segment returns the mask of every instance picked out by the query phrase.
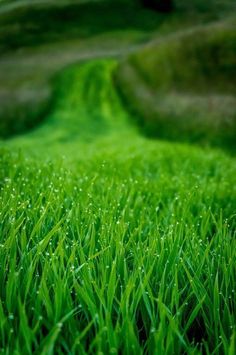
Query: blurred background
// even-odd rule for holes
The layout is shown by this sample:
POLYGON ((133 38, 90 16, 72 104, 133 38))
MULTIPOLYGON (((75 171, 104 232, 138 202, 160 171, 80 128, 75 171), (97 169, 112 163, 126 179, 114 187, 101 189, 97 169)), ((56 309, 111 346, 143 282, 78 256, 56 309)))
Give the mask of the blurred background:
MULTIPOLYGON (((218 146, 231 152, 235 151, 236 141, 236 5, 234 0, 189 0, 66 0, 0 0, 0 136, 2 141, 33 131, 44 124, 55 109, 58 95, 63 95, 61 88, 68 84, 59 78, 63 69, 73 64, 99 58, 113 58, 116 63, 112 69, 112 84, 130 118, 130 124, 135 125, 140 133, 151 138, 188 142, 196 144, 218 146)), ((97 131, 99 125, 93 120, 86 123, 73 122, 73 132, 84 130, 83 125, 94 126, 97 131)), ((91 73, 90 80, 99 81, 99 77, 91 73)), ((65 125, 62 130, 66 130, 70 127, 65 125)), ((96 107, 96 99, 92 103, 96 107)), ((74 75, 72 70, 69 75, 74 75)))

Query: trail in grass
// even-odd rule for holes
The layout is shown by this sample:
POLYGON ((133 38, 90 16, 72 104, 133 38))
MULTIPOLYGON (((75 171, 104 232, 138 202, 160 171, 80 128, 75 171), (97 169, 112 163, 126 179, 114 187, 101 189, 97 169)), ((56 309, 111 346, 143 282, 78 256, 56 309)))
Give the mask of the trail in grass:
POLYGON ((219 150, 205 149, 188 145, 176 144, 154 140, 149 140, 141 135, 134 123, 135 118, 130 115, 122 103, 113 83, 112 76, 117 64, 116 59, 94 59, 82 64, 74 64, 59 73, 54 81, 54 103, 50 113, 41 125, 30 132, 18 137, 12 138, 6 145, 13 151, 21 150, 24 155, 41 160, 49 159, 53 160, 62 158, 70 164, 79 160, 93 160, 97 157, 101 158, 106 156, 110 159, 128 159, 134 155, 140 155, 148 161, 163 159, 179 162, 185 166, 193 160, 193 166, 195 160, 206 164, 207 169, 208 160, 213 161, 219 157, 219 162, 222 158, 235 166, 234 161, 219 150), (180 155, 176 154, 179 150, 180 155))
MULTIPOLYGON (((196 175, 196 180, 204 179, 203 189, 207 188, 208 179, 211 175, 211 170, 217 171, 219 178, 216 187, 220 181, 225 181, 223 165, 228 169, 229 180, 235 170, 235 161, 220 151, 211 149, 205 150, 201 148, 188 145, 176 144, 154 140, 149 140, 141 135, 133 122, 135 118, 130 115, 123 105, 113 83, 112 76, 118 62, 113 59, 95 59, 82 64, 75 64, 60 72, 54 82, 54 104, 49 115, 39 127, 32 131, 9 141, 8 146, 10 150, 16 152, 20 151, 34 162, 49 161, 56 163, 63 160, 63 165, 78 173, 78 161, 88 165, 80 171, 90 171, 92 166, 96 170, 103 161, 118 167, 124 164, 130 166, 130 171, 126 174, 137 175, 144 180, 151 177, 149 170, 153 170, 153 179, 157 179, 154 186, 158 186, 158 174, 171 181, 173 176, 180 181, 189 174, 190 178, 185 181, 186 189, 192 186, 192 175, 196 175), (138 161, 137 166, 133 164, 138 161)), ((234 205, 227 203, 228 192, 221 196, 221 186, 215 194, 218 199, 217 206, 225 207, 225 214, 230 215, 234 205)), ((234 191, 231 190, 232 195, 229 199, 233 201, 234 191)))
POLYGON ((235 161, 221 152, 165 142, 147 140, 138 133, 114 88, 112 81, 112 72, 117 65, 115 60, 104 59, 71 66, 62 72, 55 80, 54 106, 42 125, 27 134, 11 139, 6 145, 11 153, 0 156, 1 197, 0 202, 1 226, 0 281, 1 346, 6 353, 33 353, 36 347, 43 354, 62 353, 119 353, 130 354, 155 353, 155 349, 162 349, 160 353, 179 353, 198 354, 203 346, 213 353, 217 348, 229 350, 234 327, 233 282, 232 278, 235 256, 234 239, 235 181, 235 161), (224 345, 221 340, 218 329, 224 329, 224 345))
POLYGON ((90 61, 85 64, 80 64, 74 65, 63 71, 55 80, 54 104, 50 114, 45 119, 42 125, 25 135, 14 138, 10 141, 9 145, 40 156, 43 154, 53 157, 56 153, 60 154, 62 145, 64 155, 70 155, 73 150, 77 151, 73 158, 83 158, 85 151, 90 152, 96 150, 97 153, 100 148, 103 150, 119 144, 117 148, 122 150, 124 143, 137 138, 136 129, 132 126, 129 115, 124 108, 114 87, 112 80, 112 72, 116 66, 116 61, 111 59, 97 60, 90 61))

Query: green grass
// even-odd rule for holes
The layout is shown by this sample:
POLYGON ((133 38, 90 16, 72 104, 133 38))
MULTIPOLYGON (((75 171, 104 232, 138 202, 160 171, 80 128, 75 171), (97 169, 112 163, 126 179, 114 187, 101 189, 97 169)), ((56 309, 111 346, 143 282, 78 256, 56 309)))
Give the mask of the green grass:
MULTIPOLYGON (((156 73, 156 55, 152 56, 152 44, 135 55, 143 69, 135 70, 129 59, 120 64, 120 56, 133 46, 159 34, 168 33, 182 27, 224 17, 233 6, 232 0, 222 2, 195 0, 188 4, 180 0, 176 0, 177 10, 168 17, 126 5, 126 10, 112 1, 100 4, 67 5, 50 0, 45 4, 31 4, 27 1, 12 1, 6 11, 0 12, 0 28, 1 47, 5 52, 0 59, 0 136, 9 138, 0 141, 0 353, 5 355, 40 354, 46 355, 61 354, 143 354, 234 355, 236 344, 236 283, 236 160, 223 149, 166 141, 146 138, 135 123, 140 117, 140 105, 144 102, 151 112, 157 103, 163 117, 167 106, 174 119, 190 114, 198 116, 200 109, 204 114, 203 120, 213 117, 207 103, 197 92, 205 87, 196 75, 183 82, 191 92, 191 96, 174 93, 166 95, 169 89, 163 88, 163 95, 150 97, 144 93, 161 86, 157 76, 146 78, 145 67, 152 65, 152 71, 156 73), (139 88, 140 100, 136 100, 136 111, 128 110, 120 96, 121 88, 127 88, 127 77, 131 88, 139 88), (125 68, 119 89, 114 85, 114 77, 121 73, 121 67, 125 68), (113 55, 108 49, 117 50, 115 59, 108 59, 113 55), (197 84, 194 93, 193 78, 197 84), (98 59, 104 53, 106 59, 98 59), (144 50, 149 55, 141 56, 144 50)), ((235 103, 232 71, 211 100, 214 112, 231 114, 235 103), (222 91, 226 96, 222 102, 222 91)), ((187 36, 176 34, 177 43, 169 36, 160 38, 163 57, 159 57, 160 61, 170 60, 176 53, 186 60, 196 48, 190 40, 185 48, 178 40, 187 36)), ((180 68, 178 59, 169 78, 163 70, 163 82, 169 85, 181 83, 172 79, 182 73, 193 76, 192 61, 180 68)), ((202 55, 208 56, 213 42, 218 40, 219 32, 215 31, 216 25, 204 42, 195 42, 202 55)), ((227 25, 221 41, 226 54, 234 44, 234 36, 227 32, 227 25)), ((220 142, 221 148, 227 148, 228 137, 220 142)), ((235 56, 224 57, 232 64, 235 56)), ((170 136, 172 126, 164 124, 170 136)), ((210 83, 215 89, 215 80, 210 83)), ((131 92, 128 100, 134 99, 131 92)))
POLYGON ((116 60, 96 60, 70 67, 59 75, 55 82, 56 89, 53 109, 42 125, 33 131, 5 143, 1 150, 0 179, 1 183, 0 298, 0 343, 3 354, 83 354, 87 353, 160 354, 234 354, 235 346, 235 203, 236 199, 235 178, 236 168, 235 159, 218 150, 208 149, 181 144, 148 140, 137 133, 113 86, 112 75, 117 65, 116 60))

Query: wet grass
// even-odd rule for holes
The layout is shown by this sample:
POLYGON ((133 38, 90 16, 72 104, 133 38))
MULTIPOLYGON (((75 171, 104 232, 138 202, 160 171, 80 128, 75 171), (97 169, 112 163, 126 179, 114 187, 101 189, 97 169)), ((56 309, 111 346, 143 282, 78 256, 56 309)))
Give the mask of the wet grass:
POLYGON ((1 349, 4 354, 20 353, 69 354, 86 353, 167 354, 180 353, 233 354, 235 343, 235 203, 236 199, 235 178, 235 161, 220 151, 164 142, 150 141, 139 136, 133 126, 128 123, 130 118, 124 109, 112 84, 112 73, 117 65, 115 60, 102 60, 68 68, 58 78, 56 99, 53 111, 42 126, 27 135, 10 140, 1 151, 1 202, 0 281, 1 349), (99 130, 91 128, 99 121, 99 130))
MULTIPOLYGON (((114 85, 114 75, 119 67, 118 59, 95 59, 64 67, 72 61, 56 63, 54 69, 44 67, 37 61, 37 76, 21 57, 22 63, 1 82, 1 86, 14 92, 14 83, 18 85, 16 99, 34 88, 34 93, 41 93, 50 80, 52 99, 40 125, 37 120, 41 115, 31 116, 34 99, 22 107, 22 134, 0 142, 0 353, 5 354, 172 354, 221 354, 234 355, 236 344, 235 303, 236 247, 235 243, 236 211, 236 159, 220 149, 148 139, 141 135, 136 125, 137 114, 128 111, 114 85), (28 130, 27 122, 35 127, 28 130), (46 82, 37 81, 43 77, 46 82)), ((68 6, 68 22, 75 25, 60 29, 62 7, 50 11, 51 24, 47 22, 41 33, 39 29, 48 18, 47 9, 27 8, 11 13, 21 25, 12 28, 9 43, 6 36, 12 18, 4 17, 3 48, 7 51, 29 46, 29 53, 44 50, 41 60, 45 60, 47 46, 59 36, 88 36, 111 28, 115 32, 123 24, 127 25, 127 17, 122 18, 122 11, 117 12, 119 20, 110 25, 112 1, 106 8, 106 19, 90 16, 88 5, 83 5, 79 14, 75 5, 68 6), (14 38, 14 33, 23 35, 14 38)), ((149 23, 151 29, 159 15, 133 17, 129 11, 130 27, 143 28, 149 23)), ((5 128, 12 132, 12 125, 19 123, 19 113, 12 108, 12 116, 5 128)), ((168 31, 180 21, 174 15, 170 23, 163 24, 163 31, 168 31)), ((170 98, 166 104, 161 97, 160 104, 175 106, 176 98, 170 98)), ((66 47, 66 41, 61 41, 61 54, 66 47)), ((206 2, 202 3, 202 12, 206 7, 206 2)), ((91 51, 91 41, 86 44, 91 51)), ((143 82, 138 82, 141 91, 143 82)))

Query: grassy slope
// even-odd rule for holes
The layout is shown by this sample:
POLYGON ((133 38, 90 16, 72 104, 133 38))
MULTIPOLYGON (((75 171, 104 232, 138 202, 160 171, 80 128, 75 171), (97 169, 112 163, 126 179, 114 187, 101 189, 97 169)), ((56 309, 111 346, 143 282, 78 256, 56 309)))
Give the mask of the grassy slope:
POLYGON ((7 137, 27 130, 40 123, 47 112, 51 104, 52 91, 51 80, 55 73, 63 67, 74 61, 93 57, 117 55, 130 50, 133 46, 145 40, 151 36, 153 30, 160 27, 165 17, 147 10, 137 10, 131 3, 125 7, 115 3, 86 1, 82 3, 78 1, 62 1, 48 0, 50 1, 35 2, 30 4, 24 1, 19 1, 0 7, 0 50, 3 55, 0 61, 0 137, 7 137), (17 115, 19 120, 14 120, 17 115), (15 104, 11 105, 13 99, 15 104))
POLYGON ((66 1, 45 0, 32 2, 17 0, 18 1, 7 2, 0 7, 0 50, 3 55, 0 59, 0 137, 7 137, 31 128, 41 122, 50 107, 52 94, 51 77, 64 66, 76 60, 80 60, 94 56, 105 55, 117 54, 132 49, 134 44, 140 44, 155 34, 159 37, 161 33, 168 33, 184 26, 187 27, 211 20, 225 17, 234 6, 232 0, 224 1, 224 5, 219 2, 213 6, 211 1, 206 4, 198 0, 194 1, 189 5, 183 4, 181 0, 176 1, 177 9, 174 13, 169 15, 159 14, 140 8, 129 1, 127 2, 120 0, 107 2, 83 0, 66 1), (13 99, 15 104, 11 105, 13 99), (17 122, 14 116, 18 117, 17 122), (63 56, 61 50, 63 46, 63 56))
POLYGON ((143 129, 150 135, 168 139, 209 142, 217 145, 226 146, 235 150, 236 123, 236 88, 234 78, 236 74, 236 33, 234 23, 236 18, 231 18, 209 26, 200 26, 168 36, 164 40, 152 42, 144 48, 133 54, 121 63, 115 76, 116 83, 126 102, 140 118, 143 129))
POLYGON ((54 104, 42 125, 23 135, 1 143, 0 166, 0 301, 0 346, 4 354, 29 354, 33 353, 54 354, 112 353, 137 354, 141 353, 176 354, 223 353, 233 355, 235 347, 235 226, 236 192, 235 185, 236 161, 219 150, 203 149, 187 145, 148 140, 140 136, 131 122, 132 118, 125 110, 113 86, 112 73, 117 67, 117 60, 104 59, 69 67, 55 78, 54 104))
POLYGON ((16 352, 30 354, 35 348, 39 354, 101 352, 136 354, 145 351, 167 354, 184 352, 196 354, 200 351, 233 353, 235 326, 234 322, 235 304, 234 293, 235 253, 234 240, 235 218, 235 161, 220 152, 169 143, 149 141, 137 135, 135 129, 127 123, 128 115, 123 109, 112 84, 111 75, 116 63, 107 59, 69 68, 57 79, 58 89, 54 109, 43 126, 24 136, 10 140, 1 154, 1 275, 1 345, 5 354, 16 352))

